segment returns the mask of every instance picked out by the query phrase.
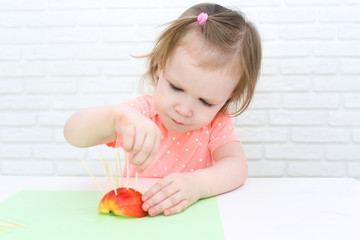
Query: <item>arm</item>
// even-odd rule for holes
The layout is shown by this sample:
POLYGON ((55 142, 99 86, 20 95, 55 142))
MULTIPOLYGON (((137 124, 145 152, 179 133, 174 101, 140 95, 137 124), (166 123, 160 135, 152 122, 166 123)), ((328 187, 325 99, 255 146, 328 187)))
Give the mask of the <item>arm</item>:
POLYGON ((180 212, 195 202, 202 198, 210 197, 236 189, 244 183, 247 177, 247 173, 248 169, 246 159, 242 148, 240 142, 232 142, 222 146, 215 150, 214 157, 216 163, 213 167, 199 170, 191 173, 178 173, 169 175, 158 182, 143 195, 144 202, 143 207, 145 211, 149 211, 150 215, 154 216, 163 212, 166 216, 180 212))
POLYGON ((214 158, 216 163, 213 167, 199 170, 197 174, 197 179, 199 182, 200 198, 204 198, 221 194, 227 192, 231 191, 243 185, 248 175, 248 167, 245 155, 241 145, 239 142, 232 142, 222 146, 215 150, 214 154, 214 158))
POLYGON ((77 112, 72 115, 66 122, 64 128, 64 136, 67 141, 71 144, 77 147, 89 147, 115 141, 116 137, 115 120, 115 112, 119 106, 104 106, 102 107, 93 107, 84 109, 77 112))
POLYGON ((160 131, 154 122, 144 116, 132 108, 124 104, 118 105, 88 108, 77 112, 68 119, 64 127, 64 135, 67 141, 71 144, 78 147, 88 147, 115 141, 117 132, 123 137, 123 146, 125 150, 132 153, 131 163, 138 166, 138 171, 140 172, 146 169, 152 161, 157 151, 160 139, 160 131))

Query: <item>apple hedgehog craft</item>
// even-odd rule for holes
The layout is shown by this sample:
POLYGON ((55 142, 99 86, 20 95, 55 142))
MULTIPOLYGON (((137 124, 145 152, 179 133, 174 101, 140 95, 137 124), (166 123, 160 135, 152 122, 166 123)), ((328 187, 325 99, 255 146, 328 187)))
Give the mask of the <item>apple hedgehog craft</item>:
MULTIPOLYGON (((99 204, 98 209, 99 212, 104 213, 118 215, 123 216, 140 218, 145 216, 148 214, 142 208, 143 201, 142 200, 142 193, 132 188, 129 188, 129 161, 128 154, 126 155, 127 173, 126 179, 127 181, 127 187, 123 187, 123 179, 121 173, 122 172, 121 168, 120 155, 118 150, 118 158, 115 158, 115 180, 112 171, 109 165, 106 164, 102 157, 100 153, 99 153, 102 163, 107 183, 109 190, 109 192, 105 194, 105 192, 95 178, 85 163, 82 158, 81 161, 87 170, 90 175, 104 195, 99 204), (118 166, 119 164, 120 171, 121 187, 118 187, 118 177, 117 172, 118 166), (113 190, 111 190, 110 184, 107 175, 107 171, 109 172, 111 177, 113 186, 113 190)), ((137 188, 138 175, 136 172, 136 179, 135 188, 137 188)))

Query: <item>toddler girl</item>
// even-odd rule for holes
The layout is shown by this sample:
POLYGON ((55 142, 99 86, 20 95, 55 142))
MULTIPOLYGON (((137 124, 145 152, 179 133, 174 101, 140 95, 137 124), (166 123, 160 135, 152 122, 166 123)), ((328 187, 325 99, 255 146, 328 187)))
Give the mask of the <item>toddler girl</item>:
POLYGON ((242 185, 247 177, 247 163, 240 141, 236 135, 231 117, 239 115, 248 107, 253 95, 259 72, 261 59, 261 46, 259 36, 254 26, 243 18, 240 13, 215 4, 206 3, 193 6, 187 10, 176 20, 170 23, 158 39, 152 52, 144 57, 148 58, 149 68, 145 75, 155 88, 152 96, 146 95, 118 105, 87 108, 72 115, 65 124, 64 135, 69 143, 78 147, 87 147, 102 144, 117 148, 121 147, 132 154, 131 160, 130 176, 134 176, 137 170, 141 177, 154 177, 162 178, 143 195, 143 209, 153 216, 161 213, 168 215, 178 213, 200 199, 230 191, 242 185))

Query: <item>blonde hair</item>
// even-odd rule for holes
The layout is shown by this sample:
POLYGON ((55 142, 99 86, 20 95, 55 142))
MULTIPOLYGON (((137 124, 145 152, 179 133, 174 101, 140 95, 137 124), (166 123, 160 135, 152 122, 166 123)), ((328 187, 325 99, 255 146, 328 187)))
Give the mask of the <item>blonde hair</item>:
POLYGON ((224 7, 217 4, 207 3, 203 3, 194 6, 185 11, 179 18, 171 22, 158 38, 152 51, 148 54, 140 57, 146 57, 148 61, 148 69, 142 79, 149 79, 153 87, 156 86, 158 81, 157 71, 160 63, 165 68, 167 60, 172 50, 176 47, 179 42, 191 29, 200 32, 204 39, 213 46, 217 48, 223 53, 228 54, 238 53, 239 57, 240 67, 242 70, 242 74, 231 96, 217 114, 227 113, 231 104, 235 111, 228 114, 234 117, 240 115, 249 105, 253 96, 260 69, 261 61, 261 42, 260 37, 254 25, 244 19, 241 13, 224 7), (201 25, 197 23, 197 17, 202 12, 208 14, 208 19, 205 24, 201 25))

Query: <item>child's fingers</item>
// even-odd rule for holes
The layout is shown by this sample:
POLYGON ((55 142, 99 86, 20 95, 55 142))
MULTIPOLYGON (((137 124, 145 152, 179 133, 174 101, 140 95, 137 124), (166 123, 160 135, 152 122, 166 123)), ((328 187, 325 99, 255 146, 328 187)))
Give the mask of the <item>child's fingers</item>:
MULTIPOLYGON (((131 152, 133 156, 137 155, 143 148, 143 144, 145 140, 146 136, 146 132, 140 130, 136 128, 135 127, 135 131, 134 136, 135 134, 134 143, 131 152)), ((134 163, 136 166, 137 164, 134 163)), ((131 162, 133 163, 133 161, 131 162)))
POLYGON ((159 143, 156 139, 158 138, 155 136, 153 137, 148 137, 144 143, 144 148, 145 152, 148 152, 148 154, 145 159, 138 167, 139 172, 141 172, 148 168, 152 162, 159 147, 159 143))
POLYGON ((148 142, 147 141, 148 147, 145 147, 147 153, 149 149, 150 151, 147 156, 142 163, 143 164, 138 165, 138 169, 140 173, 141 172, 148 168, 152 162, 158 150, 160 137, 159 136, 155 136, 152 138, 147 138, 148 142))
POLYGON ((180 200, 181 195, 175 193, 179 193, 179 188, 173 184, 169 184, 153 195, 143 204, 143 208, 145 211, 149 211, 149 215, 154 216, 158 214, 163 212, 166 209, 177 204, 180 200))
MULTIPOLYGON (((157 193, 167 186, 168 185, 172 183, 172 179, 168 178, 170 177, 166 177, 160 180, 155 184, 148 190, 143 194, 142 199, 145 202, 151 198, 157 193)), ((149 208, 150 207, 149 203, 150 204, 152 202, 149 202, 148 206, 149 204, 149 208)))
MULTIPOLYGON (((177 205, 181 202, 187 203, 189 201, 185 199, 182 193, 178 191, 177 191, 173 194, 168 196, 156 205, 148 209, 148 212, 150 216, 154 216, 163 212, 164 212, 165 215, 170 215, 168 214, 170 213, 165 211, 172 208, 177 205)), ((180 207, 182 207, 182 205, 180 205, 177 210, 179 211, 181 210, 180 207)), ((184 205, 184 209, 187 205, 184 205)))
POLYGON ((153 142, 153 138, 148 136, 147 133, 144 137, 144 139, 142 145, 136 154, 132 156, 131 162, 136 165, 137 165, 138 168, 137 168, 140 172, 147 168, 150 163, 148 163, 146 162, 150 155, 151 154, 154 143, 153 142))
POLYGON ((134 126, 130 126, 125 128, 122 134, 123 136, 123 146, 126 151, 131 152, 133 148, 135 137, 135 130, 134 126))
POLYGON ((164 215, 168 216, 171 215, 179 213, 186 209, 190 204, 189 204, 188 200, 183 200, 181 201, 177 204, 176 205, 169 208, 164 211, 164 215))

